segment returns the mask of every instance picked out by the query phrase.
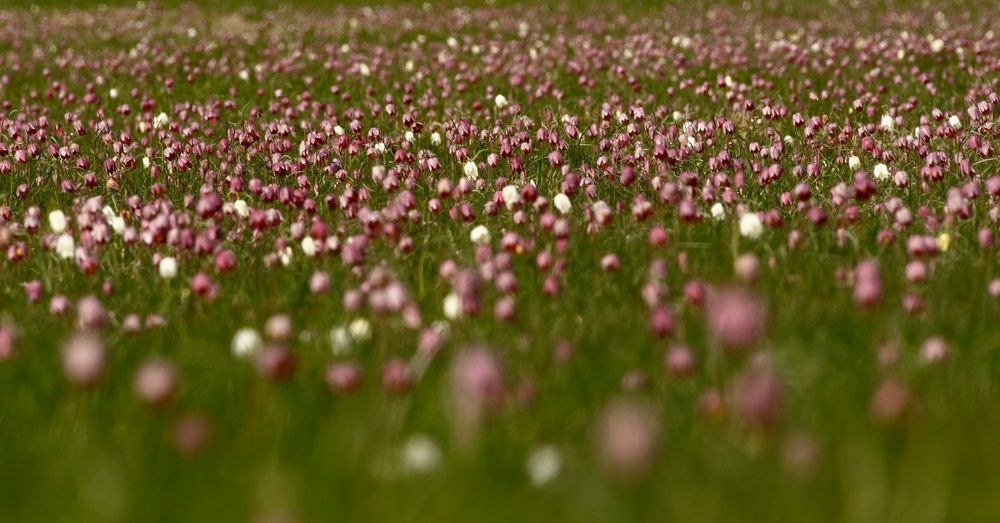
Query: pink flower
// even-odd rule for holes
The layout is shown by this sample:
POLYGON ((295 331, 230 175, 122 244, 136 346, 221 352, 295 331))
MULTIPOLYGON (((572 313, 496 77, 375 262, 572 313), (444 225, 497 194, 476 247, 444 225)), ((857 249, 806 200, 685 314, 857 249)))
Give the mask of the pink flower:
POLYGON ((855 270, 854 302, 862 308, 868 308, 872 307, 880 302, 883 294, 881 278, 878 266, 874 261, 869 260, 859 263, 855 270))
POLYGON ((732 351, 744 351, 753 347, 764 334, 765 326, 765 310, 761 302, 744 291, 736 289, 723 289, 710 296, 707 311, 707 320, 710 331, 725 349, 732 351))
POLYGON ((24 284, 25 293, 29 302, 33 304, 38 302, 41 300, 44 290, 42 283, 38 280, 32 280, 24 284))
POLYGON ((413 387, 413 377, 406 362, 397 358, 392 358, 383 365, 382 374, 382 384, 384 389, 391 394, 396 395, 401 395, 406 393, 413 387))
POLYGON ((507 394, 500 362, 493 352, 485 348, 472 348, 463 350, 456 355, 451 371, 451 395, 458 437, 468 444, 474 438, 479 426, 490 416, 498 411, 505 403, 507 394))
POLYGON ((94 295, 88 295, 81 299, 77 304, 78 324, 80 328, 87 329, 99 329, 105 327, 107 320, 107 314, 101 302, 94 295))
POLYGON ((63 372, 72 384, 80 386, 88 386, 93 384, 101 377, 105 366, 105 350, 103 342, 95 335, 90 333, 77 333, 63 346, 62 357, 63 372))
POLYGON ((336 392, 343 394, 349 393, 357 389, 361 384, 363 380, 363 376, 361 368, 355 362, 339 362, 329 366, 326 373, 326 382, 329 387, 336 392))
POLYGON ((601 462, 609 472, 619 478, 627 480, 636 480, 647 474, 652 468, 659 449, 660 423, 658 417, 654 411, 644 404, 627 400, 617 400, 605 408, 597 423, 596 434, 597 453, 601 462))
POLYGON ((324 294, 329 291, 330 283, 330 278, 326 272, 318 271, 312 274, 309 283, 310 291, 314 294, 324 294))
POLYGON ((271 345, 266 347, 257 354, 256 362, 258 372, 260 375, 273 381, 283 381, 289 379, 293 374, 296 368, 296 358, 287 348, 279 346, 271 345))
POLYGON ((694 372, 695 366, 695 357, 692 351, 688 347, 681 345, 669 348, 664 354, 663 362, 666 373, 670 376, 677 378, 689 376, 694 372))
POLYGON ((760 429, 767 429, 773 426, 779 418, 783 403, 783 387, 774 372, 766 368, 757 368, 737 378, 731 392, 731 399, 734 413, 740 421, 751 428, 760 429))
POLYGON ((163 360, 152 360, 142 365, 136 374, 133 384, 136 393, 142 401, 152 406, 161 406, 169 402, 176 391, 177 383, 176 371, 171 364, 163 360))
POLYGON ((11 325, 2 324, 0 327, 0 362, 11 359, 16 354, 17 338, 17 333, 11 325))

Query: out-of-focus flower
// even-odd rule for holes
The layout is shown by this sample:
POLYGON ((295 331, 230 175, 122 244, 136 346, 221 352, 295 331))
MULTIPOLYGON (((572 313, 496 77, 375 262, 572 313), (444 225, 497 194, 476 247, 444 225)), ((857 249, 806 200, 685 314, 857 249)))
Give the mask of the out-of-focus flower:
POLYGON ((363 343, 369 341, 372 335, 372 329, 371 324, 366 318, 355 318, 348 326, 348 330, 351 337, 354 342, 363 343))
POLYGON ((478 245, 484 245, 489 244, 491 239, 491 235, 488 229, 483 225, 479 225, 470 230, 470 240, 474 243, 478 245))
POLYGON ((765 328, 765 311, 763 305, 757 300, 744 291, 736 289, 725 289, 711 294, 707 306, 707 320, 710 332, 719 341, 722 346, 728 350, 740 351, 749 349, 763 336, 765 328))
POLYGON ((48 219, 50 227, 54 233, 59 234, 64 232, 67 227, 67 220, 65 215, 60 209, 49 212, 48 219))
POLYGON ((76 248, 74 238, 68 234, 64 233, 58 237, 55 244, 55 251, 58 256, 63 259, 70 259, 74 257, 76 248))
POLYGON ((62 358, 63 370, 68 380, 75 385, 82 386, 90 385, 97 381, 103 372, 106 360, 104 344, 96 335, 89 333, 77 333, 66 344, 63 349, 62 358))
POLYGON ((159 275, 164 279, 171 279, 175 278, 178 272, 178 266, 175 258, 171 257, 164 257, 159 261, 158 267, 159 275))
POLYGON ((890 175, 888 167, 883 163, 879 163, 874 167, 873 172, 873 176, 876 180, 881 181, 887 180, 890 175))
POLYGON ((175 368, 168 362, 161 360, 152 360, 142 365, 137 373, 133 382, 133 386, 136 393, 143 402, 155 406, 160 406, 170 401, 176 390, 177 377, 175 368))
POLYGON ((478 179, 479 175, 478 167, 474 161, 469 161, 464 164, 463 168, 463 172, 466 177, 474 181, 478 179))
POLYGON ((461 298, 455 293, 450 293, 445 298, 443 302, 443 310, 445 317, 451 320, 457 319, 461 315, 462 309, 461 298))
POLYGON ((747 211, 740 217, 739 226, 740 235, 752 239, 759 239, 763 234, 764 230, 764 226, 758 215, 754 212, 747 211))
POLYGON ((521 195, 519 189, 513 185, 506 185, 500 193, 506 207, 510 210, 521 202, 521 195))
POLYGON ((249 216, 249 209, 246 201, 239 199, 233 202, 233 207, 238 216, 245 218, 249 216))
POLYGON ((560 213, 564 214, 568 214, 572 209, 572 204, 569 198, 566 194, 562 193, 557 193, 553 198, 552 202, 554 206, 560 213))
POLYGON ((153 124, 154 130, 165 126, 169 123, 169 117, 165 112, 161 112, 155 116, 153 120, 153 124))
POLYGON ((895 129, 895 121, 893 117, 887 114, 886 114, 881 117, 880 128, 886 131, 891 132, 895 129))
POLYGON ((474 440, 480 425, 489 417, 503 406, 506 396, 506 392, 501 364, 496 354, 485 348, 473 348, 464 350, 457 354, 451 369, 451 395, 456 435, 466 445, 474 440))
POLYGON ((725 208, 721 202, 716 202, 710 209, 711 216, 716 220, 721 220, 725 218, 726 213, 725 208))
POLYGON ((305 236, 301 242, 301 247, 304 254, 308 257, 314 257, 317 252, 317 245, 314 239, 310 236, 305 236))
POLYGON ((332 351, 334 355, 338 356, 347 354, 351 346, 351 336, 346 326, 337 326, 331 329, 329 336, 332 351))
POLYGON ((437 469, 443 461, 443 454, 439 446, 429 437, 425 435, 413 435, 403 444, 400 454, 400 464, 403 472, 410 475, 423 474, 429 473, 437 469))
POLYGON ((629 400, 616 400, 605 409, 598 422, 596 434, 597 451, 601 462, 610 472, 621 479, 632 480, 638 479, 647 474, 652 467, 659 448, 660 426, 659 418, 653 410, 644 404, 629 400))
POLYGON ((538 487, 544 486, 557 478, 562 468, 562 458, 558 450, 554 446, 545 445, 532 450, 527 457, 526 466, 527 472, 532 485, 538 487))
POLYGON ((231 344, 231 348, 234 355, 241 358, 247 358, 252 356, 259 352, 263 345, 263 341, 259 333, 253 328, 246 327, 238 330, 234 336, 231 344))

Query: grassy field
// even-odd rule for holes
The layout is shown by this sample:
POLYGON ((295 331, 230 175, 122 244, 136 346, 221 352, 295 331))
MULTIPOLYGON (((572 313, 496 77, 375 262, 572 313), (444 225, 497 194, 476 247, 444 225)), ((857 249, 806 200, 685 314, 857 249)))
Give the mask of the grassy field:
POLYGON ((996 146, 1000 38, 996 5, 971 0, 964 3, 881 2, 862 9, 845 2, 722 2, 712 5, 578 2, 544 5, 497 3, 229 5, 206 9, 179 2, 0 5, 0 275, 0 521, 604 521, 989 522, 1000 518, 1000 250, 1000 185, 996 146))

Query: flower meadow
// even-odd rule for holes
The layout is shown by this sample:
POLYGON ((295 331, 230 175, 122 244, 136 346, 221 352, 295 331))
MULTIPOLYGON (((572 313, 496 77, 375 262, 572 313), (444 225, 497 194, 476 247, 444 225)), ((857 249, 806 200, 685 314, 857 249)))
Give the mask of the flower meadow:
POLYGON ((1000 10, 992 2, 782 2, 700 5, 637 3, 321 5, 8 5, 0 11, 0 521, 659 521, 974 522, 1000 518, 1000 150, 1000 10))

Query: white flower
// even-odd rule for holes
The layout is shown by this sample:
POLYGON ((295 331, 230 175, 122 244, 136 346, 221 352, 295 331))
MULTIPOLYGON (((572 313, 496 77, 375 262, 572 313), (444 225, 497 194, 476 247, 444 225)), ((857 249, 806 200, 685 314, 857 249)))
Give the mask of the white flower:
POLYGON ((234 209, 239 217, 247 218, 249 214, 249 210, 248 205, 246 201, 241 199, 237 199, 233 204, 234 209))
POLYGON ((232 341, 231 348, 234 355, 241 358, 252 356, 261 349, 263 343, 261 337, 257 331, 252 328, 246 327, 238 330, 235 334, 232 341))
POLYGON ((888 131, 893 131, 895 127, 895 121, 892 116, 887 114, 882 116, 880 126, 883 130, 888 131))
POLYGON ((165 112, 161 112, 153 119, 153 125, 154 129, 159 128, 166 126, 169 122, 169 118, 165 112))
POLYGON ((527 471, 532 485, 539 487, 544 485, 555 479, 560 473, 562 466, 562 461, 561 456, 557 449, 551 446, 543 446, 532 451, 528 456, 526 464, 527 471))
POLYGON ((502 189, 501 194, 504 202, 507 208, 510 209, 521 201, 521 197, 520 192, 516 186, 512 185, 507 185, 502 189))
POLYGON ((117 89, 112 87, 109 91, 109 96, 112 100, 117 98, 119 93, 117 89))
POLYGON ((932 52, 937 53, 941 52, 944 48, 945 44, 942 39, 934 39, 930 44, 932 52))
POLYGON ((68 259, 73 258, 75 251, 75 241, 71 235, 63 233, 57 240, 55 246, 55 250, 58 256, 63 259, 68 259))
POLYGON ((334 133, 338 136, 342 136, 346 133, 343 127, 337 124, 334 128, 334 133))
POLYGON ((368 341, 371 337, 372 331, 371 323, 365 318, 357 318, 348 325, 348 331, 353 341, 360 342, 368 341))
POLYGON ((432 471, 439 467, 443 457, 442 452, 436 443, 428 437, 423 435, 416 435, 409 438, 404 444, 401 450, 401 467, 405 473, 412 474, 418 474, 427 473, 432 471))
POLYGON ((405 141, 409 142, 413 142, 415 138, 415 134, 411 131, 407 131, 404 133, 404 137, 405 141))
POLYGON ((374 148, 379 154, 384 153, 385 149, 385 144, 382 142, 378 142, 374 144, 374 148))
POLYGON ((470 237, 471 241, 479 245, 484 245, 490 243, 491 237, 489 230, 483 225, 479 225, 472 229, 470 233, 470 237))
POLYGON ((456 293, 450 293, 445 298, 443 302, 443 310, 446 318, 453 320, 457 319, 461 313, 461 304, 460 299, 456 293))
POLYGON ((301 243, 301 247, 304 253, 308 257, 312 257, 316 255, 317 249, 317 245, 315 241, 312 237, 307 235, 302 239, 301 243))
POLYGON ((495 104, 497 108, 502 109, 508 105, 508 101, 506 97, 502 94, 497 94, 494 100, 495 104))
POLYGON ((740 218, 739 225, 739 229, 742 236, 757 240, 763 234, 764 230, 763 224, 757 214, 753 212, 747 212, 740 218))
POLYGON ((879 163, 874 167, 873 171, 873 175, 876 180, 883 181, 889 178, 890 174, 888 167, 883 163, 879 163))
POLYGON ((359 65, 359 73, 363 76, 365 77, 370 76, 371 72, 369 66, 363 63, 359 65))
POLYGON ((553 204, 558 211, 563 214, 568 214, 572 208, 572 204, 569 198, 566 194, 562 193, 557 193, 553 198, 553 204))
POLYGON ((953 115, 949 118, 948 122, 951 127, 957 130, 962 129, 962 125, 961 121, 957 115, 953 115))
POLYGON ((65 214, 60 210, 54 210, 49 213, 48 218, 49 224, 53 232, 57 233, 61 233, 65 231, 67 226, 67 220, 65 214))
POLYGON ((293 252, 291 247, 285 247, 285 249, 277 253, 279 261, 281 262, 282 266, 287 267, 291 262, 293 258, 293 252))
POLYGON ((351 340, 350 335, 346 327, 342 326, 338 326, 331 329, 329 336, 332 351, 335 356, 339 356, 347 354, 351 345, 351 340))
POLYGON ((478 166, 473 161, 469 161, 464 164, 463 169, 464 175, 472 180, 477 180, 479 176, 478 166))
POLYGON ((161 259, 158 266, 160 276, 164 279, 172 279, 176 277, 178 271, 178 267, 176 259, 168 256, 161 259))
POLYGON ((144 168, 149 169, 151 164, 151 160, 148 156, 144 156, 142 160, 142 164, 144 168))
POLYGON ((109 218, 108 221, 112 229, 115 233, 122 234, 126 227, 125 219, 120 216, 115 215, 109 218))
POLYGON ((192 39, 196 37, 198 33, 196 29, 192 27, 189 27, 186 32, 187 36, 192 39))
POLYGON ((861 165, 860 159, 857 156, 853 155, 848 158, 848 165, 850 169, 855 170, 860 169, 861 165))
POLYGON ((721 220, 725 218, 725 208, 721 202, 717 202, 710 208, 711 216, 716 220, 721 220))
POLYGON ((249 79, 249 72, 247 69, 243 69, 238 73, 238 77, 243 81, 248 81, 249 79))
POLYGON ((436 145, 441 143, 441 137, 440 133, 436 132, 433 132, 430 137, 430 139, 431 143, 436 145))

